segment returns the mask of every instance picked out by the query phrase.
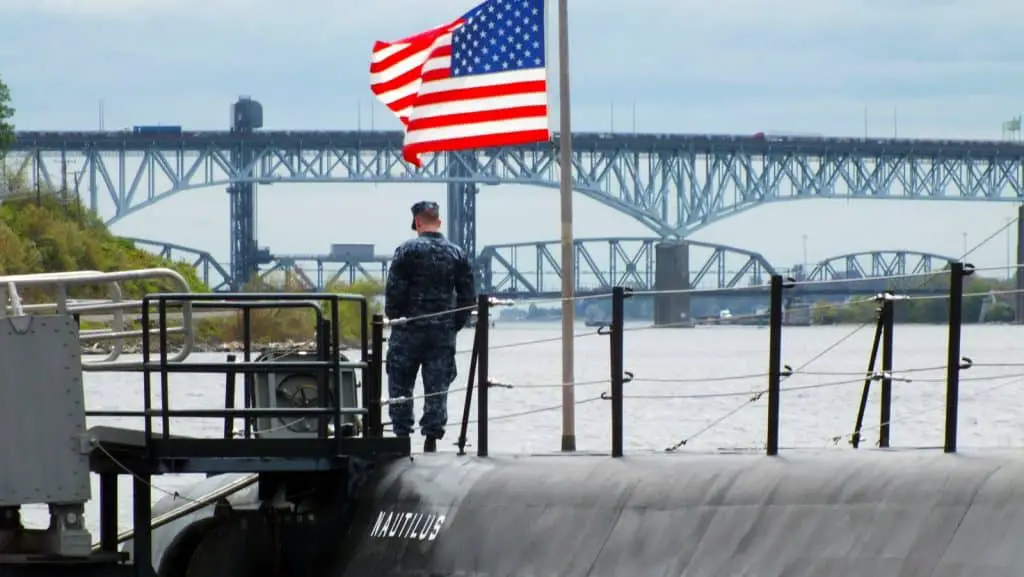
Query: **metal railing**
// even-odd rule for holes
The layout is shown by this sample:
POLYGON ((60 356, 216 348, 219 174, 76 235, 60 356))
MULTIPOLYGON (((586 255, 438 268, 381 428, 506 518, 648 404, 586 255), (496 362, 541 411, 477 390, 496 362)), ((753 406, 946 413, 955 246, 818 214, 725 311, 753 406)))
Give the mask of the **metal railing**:
POLYGON ((259 417, 286 418, 317 418, 317 439, 333 438, 341 445, 344 415, 366 415, 366 408, 341 406, 342 369, 362 370, 364 381, 371 380, 369 338, 366 328, 369 315, 369 303, 363 295, 324 293, 246 293, 227 294, 162 293, 142 298, 142 325, 149 326, 152 308, 155 304, 157 320, 157 352, 154 360, 151 331, 144 331, 142 335, 143 411, 104 412, 103 416, 142 416, 145 420, 144 431, 147 442, 153 438, 170 439, 170 418, 196 418, 243 419, 249 431, 253 420, 259 417), (274 373, 284 369, 288 371, 307 370, 316 374, 317 398, 316 407, 286 408, 253 407, 247 394, 246 408, 223 407, 215 409, 171 409, 170 375, 176 373, 242 375, 247 378, 258 373, 274 373), (171 308, 238 310, 242 316, 242 360, 234 362, 198 362, 176 363, 168 355, 167 310, 171 308), (316 335, 316 360, 283 363, 254 360, 251 315, 255 309, 307 308, 313 312, 316 335), (343 361, 341 356, 340 307, 341 302, 356 303, 360 308, 360 360, 343 361), (154 386, 159 386, 160 407, 153 407, 152 397, 154 386), (161 422, 161 432, 154 433, 154 419, 161 422), (329 310, 326 316, 319 303, 327 303, 329 310))
MULTIPOLYGON (((0 318, 27 317, 36 314, 71 314, 80 320, 108 316, 111 324, 107 328, 79 330, 80 343, 111 342, 111 348, 104 358, 96 360, 82 360, 82 371, 113 371, 142 370, 142 363, 138 361, 118 361, 125 350, 126 341, 134 341, 157 332, 143 321, 140 329, 131 328, 131 319, 144 317, 145 300, 126 299, 123 283, 143 281, 167 281, 175 292, 188 293, 190 289, 184 277, 174 270, 164 267, 115 272, 81 271, 0 276, 0 318), (108 299, 76 299, 69 296, 73 290, 88 287, 107 287, 108 299), (51 289, 53 300, 39 303, 25 303, 23 294, 27 289, 51 289)), ((179 326, 170 327, 170 332, 183 335, 181 346, 167 361, 177 363, 185 360, 193 351, 194 337, 191 303, 183 302, 180 311, 181 321, 179 326)))
MULTIPOLYGON (((494 385, 489 378, 489 344, 490 310, 496 301, 490 295, 479 295, 476 308, 477 318, 463 413, 457 445, 460 455, 464 455, 468 442, 467 434, 473 397, 476 393, 476 454, 481 457, 488 456, 489 447, 488 414, 489 410, 488 389, 494 385)), ((894 302, 901 297, 888 292, 876 295, 877 311, 876 335, 872 348, 851 444, 855 448, 859 447, 866 400, 873 381, 881 383, 881 409, 879 447, 888 448, 891 430, 892 394, 894 302), (881 371, 876 374, 875 363, 881 347, 881 371)), ((945 410, 943 452, 952 453, 957 451, 959 391, 961 372, 972 366, 970 359, 961 357, 962 312, 965 279, 976 270, 969 264, 954 262, 945 274, 949 280, 945 410)), ((769 351, 764 392, 767 398, 765 453, 770 456, 779 455, 780 412, 782 381, 794 371, 782 363, 782 341, 785 310, 785 292, 796 286, 796 281, 773 274, 770 284, 770 303, 768 329, 769 351)), ((624 452, 623 414, 624 386, 634 378, 624 367, 625 300, 633 296, 630 288, 618 286, 611 291, 611 320, 598 329, 598 334, 609 337, 610 372, 608 382, 610 390, 599 398, 610 402, 611 452, 612 457, 622 457, 624 452)), ((379 419, 380 387, 366 391, 364 405, 379 419)), ((373 350, 379 350, 385 324, 384 318, 377 314, 373 320, 373 350)), ((372 425, 370 433, 380 435, 377 425, 372 425)))

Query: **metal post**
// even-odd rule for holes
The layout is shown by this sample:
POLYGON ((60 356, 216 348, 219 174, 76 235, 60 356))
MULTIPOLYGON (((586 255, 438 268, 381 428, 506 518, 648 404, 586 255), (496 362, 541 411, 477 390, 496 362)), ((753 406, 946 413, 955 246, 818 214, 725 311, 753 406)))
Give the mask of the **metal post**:
MULTIPOLYGON (((340 305, 340 300, 336 297, 330 301, 330 324, 326 326, 329 332, 326 339, 330 345, 328 359, 330 364, 325 376, 325 381, 329 378, 330 382, 324 382, 327 389, 321 401, 322 408, 330 408, 331 398, 334 397, 333 431, 337 454, 343 454, 342 391, 342 373, 340 369, 341 360, 340 305)), ((368 314, 368 302, 364 299, 360 304, 363 308, 360 321, 361 345, 361 356, 360 361, 366 363, 368 355, 367 328, 368 314)), ((327 433, 325 424, 325 439, 327 433)))
MULTIPOLYGON (((225 374, 225 409, 231 409, 235 408, 236 387, 236 371, 229 369, 225 374)), ((233 433, 234 417, 230 415, 225 415, 224 420, 224 428, 223 435, 224 439, 229 439, 233 437, 233 433)), ((229 363, 234 363, 237 359, 236 355, 232 354, 228 354, 225 360, 229 363)))
POLYGON ((163 439, 169 439, 170 419, 169 415, 170 407, 169 380, 168 355, 167 302, 165 298, 158 298, 158 344, 160 348, 158 355, 160 371, 161 409, 162 416, 161 423, 163 439))
POLYGON ((946 399, 944 452, 949 453, 957 452, 958 409, 960 372, 962 316, 962 304, 964 288, 964 279, 969 273, 962 262, 951 263, 950 274, 948 335, 947 356, 947 376, 946 399))
POLYGON ((623 396, 624 374, 624 302, 626 298, 626 288, 619 286, 615 286, 612 293, 611 324, 609 333, 610 341, 610 376, 612 409, 611 413, 612 457, 623 457, 623 396))
POLYGON ((882 369, 880 414, 879 447, 887 449, 890 445, 891 404, 892 400, 892 382, 891 373, 893 369, 894 308, 893 295, 886 293, 883 297, 881 312, 881 318, 883 331, 882 336, 882 369))
MULTIPOLYGON (((251 325, 252 323, 250 307, 245 307, 242 311, 242 328, 243 362, 249 364, 252 360, 251 325)), ((256 398, 254 376, 251 372, 247 371, 243 375, 243 394, 245 398, 245 409, 253 408, 257 407, 256 398)), ((253 437, 256 428, 257 422, 253 417, 247 416, 243 418, 244 433, 244 438, 249 439, 253 437)))
POLYGON ((100 539, 101 549, 105 552, 116 552, 118 543, 118 474, 109 472, 104 472, 99 474, 100 480, 99 494, 100 516, 100 539))
POLYGON ((766 447, 767 455, 773 456, 778 454, 781 382, 781 346, 783 315, 783 278, 779 275, 772 275, 770 282, 769 343, 768 398, 767 438, 766 447))
POLYGON ((363 385, 363 405, 367 410, 366 421, 364 425, 364 436, 374 438, 383 437, 382 424, 381 394, 383 389, 384 375, 384 316, 379 313, 373 315, 372 320, 370 346, 370 367, 367 378, 363 385))
MULTIPOLYGON (((151 360, 150 306, 152 301, 144 295, 141 305, 141 319, 142 331, 141 340, 143 372, 143 410, 145 414, 144 429, 145 441, 148 447, 153 434, 152 399, 152 371, 150 366, 151 360)), ((5 303, 0 303, 0 314, 5 310, 5 303)))
POLYGON ((478 298, 476 330, 479 341, 477 364, 478 407, 477 432, 478 437, 477 444, 477 454, 481 457, 488 457, 488 407, 489 369, 488 364, 489 358, 489 295, 481 294, 478 298))
POLYGON ((152 507, 151 474, 147 471, 137 471, 132 473, 133 483, 133 508, 132 525, 134 529, 132 558, 136 569, 135 573, 136 577, 151 577, 155 574, 152 564, 152 507))
POLYGON ((574 285, 575 273, 573 227, 572 178, 572 144, 570 106, 570 88, 567 7, 567 0, 558 0, 558 23, 560 120, 559 141, 561 236, 562 323, 562 432, 561 451, 571 452, 576 450, 574 376, 574 285))
POLYGON ((465 455, 465 449, 468 439, 468 428, 470 417, 470 413, 473 397, 474 381, 476 378, 480 346, 481 335, 479 327, 475 329, 474 342, 471 354, 469 371, 467 379, 467 383, 462 420, 460 426, 460 433, 457 441, 458 455, 465 455))
POLYGON ((874 375, 883 329, 883 323, 880 315, 876 323, 868 365, 857 414, 854 428, 850 443, 854 449, 859 448, 862 435, 863 426, 869 394, 874 375))

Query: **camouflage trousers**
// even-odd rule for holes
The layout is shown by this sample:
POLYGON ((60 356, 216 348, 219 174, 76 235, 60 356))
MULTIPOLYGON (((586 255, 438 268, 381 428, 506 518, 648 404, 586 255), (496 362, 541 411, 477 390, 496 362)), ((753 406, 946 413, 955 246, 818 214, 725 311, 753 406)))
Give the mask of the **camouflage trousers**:
POLYGON ((391 332, 385 363, 388 380, 389 403, 389 413, 394 433, 398 436, 410 436, 414 427, 414 386, 417 374, 421 370, 424 391, 423 400, 423 414, 420 420, 420 431, 424 436, 440 439, 444 436, 448 418, 447 411, 447 394, 449 386, 457 376, 455 358, 455 335, 453 331, 438 329, 419 329, 411 327, 396 328, 391 332))

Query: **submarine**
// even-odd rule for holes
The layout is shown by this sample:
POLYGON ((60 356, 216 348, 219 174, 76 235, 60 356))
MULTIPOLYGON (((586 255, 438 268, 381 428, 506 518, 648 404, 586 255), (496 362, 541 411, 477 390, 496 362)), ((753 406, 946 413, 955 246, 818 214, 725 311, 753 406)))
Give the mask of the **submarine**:
MULTIPOLYGON (((488 444, 488 322, 478 322, 468 392, 454 452, 413 454, 409 440, 386 436, 382 419, 383 350, 387 323, 361 296, 329 294, 193 294, 174 270, 151 269, 118 273, 97 272, 0 278, 0 287, 111 285, 142 279, 171 280, 177 292, 155 293, 138 301, 77 304, 64 300, 28 311, 18 307, 0 321, 0 440, 5 461, 0 479, 0 575, 208 577, 456 577, 720 577, 1019 577, 1024 557, 1016 537, 1024 530, 1024 456, 1018 450, 960 452, 957 447, 957 389, 960 371, 970 367, 959 352, 959 315, 951 316, 947 410, 942 449, 892 449, 883 435, 880 450, 780 450, 778 441, 781 382, 790 369, 780 362, 783 280, 772 277, 766 447, 762 453, 626 452, 622 417, 623 391, 631 376, 624 370, 622 304, 629 291, 618 287, 613 292, 612 323, 600 331, 609 338, 611 447, 607 454, 490 455, 488 444), (277 307, 309 307, 318 336, 312 350, 258 352, 247 328, 241 358, 229 363, 191 360, 191 316, 197 308, 247 311, 277 307), (100 339, 124 342, 126 327, 81 331, 75 318, 98 310, 122 310, 131 305, 142 315, 142 349, 142 361, 120 359, 117 348, 103 360, 82 360, 80 343, 100 339), (83 406, 82 372, 129 372, 139 377, 146 401, 139 411, 92 411, 83 406), (170 374, 222 373, 229 390, 238 376, 246 403, 202 409, 178 409, 170 401, 170 374), (340 306, 359 306, 369 323, 356 350, 343 352, 337 330, 340 306), (172 419, 223 418, 223 437, 198 438, 174 434, 172 419), (152 481, 164 473, 205 473, 207 477, 152 504, 152 481), (100 475, 99 538, 95 543, 83 520, 84 504, 90 497, 89 471, 100 475), (46 530, 26 530, 18 519, 21 505, 47 502, 52 521, 46 530), (133 529, 118 531, 117 477, 131 478, 133 529), (85 426, 85 417, 136 416, 146 420, 142 430, 85 426), (475 404, 476 438, 469 444, 467 425, 475 404)), ((877 334, 891 352, 892 295, 881 295, 877 334)), ((883 351, 881 373, 869 366, 867 382, 891 386, 891 356, 883 351)), ((478 318, 486 320, 494 301, 485 295, 477 303, 478 318)), ((962 292, 962 266, 951 273, 962 292)))

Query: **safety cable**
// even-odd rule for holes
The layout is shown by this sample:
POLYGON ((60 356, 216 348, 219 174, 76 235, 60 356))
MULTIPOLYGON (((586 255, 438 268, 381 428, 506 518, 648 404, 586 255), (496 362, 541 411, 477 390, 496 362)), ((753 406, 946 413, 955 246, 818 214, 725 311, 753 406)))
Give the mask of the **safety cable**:
POLYGON ((130 476, 151 489, 170 497, 173 499, 180 499, 192 503, 196 503, 197 501, 180 493, 177 491, 166 489, 152 483, 151 480, 146 480, 133 470, 118 459, 97 439, 89 439, 89 445, 101 452, 113 464, 125 474, 130 476))
MULTIPOLYGON (((1016 373, 1008 375, 994 375, 982 377, 962 378, 961 381, 969 381, 976 382, 1010 380, 969 394, 959 399, 959 403, 976 400, 992 392, 1014 385, 1024 383, 1024 374, 1016 373)), ((939 408, 935 406, 929 407, 917 407, 914 412, 918 415, 916 419, 904 419, 898 422, 904 424, 910 423, 917 424, 926 422, 922 417, 922 413, 939 408)), ((845 440, 850 443, 855 434, 851 432, 827 437, 830 444, 838 446, 839 442, 845 440)), ((882 426, 897 424, 893 419, 889 421, 880 423, 876 426, 879 430, 882 426)), ((926 397, 925 404, 936 399, 936 397, 926 397)), ((945 398, 939 397, 943 402, 945 398)))
MULTIPOLYGON (((691 395, 629 395, 633 398, 717 398, 739 396, 750 396, 742 404, 692 435, 666 450, 673 451, 733 416, 748 405, 758 402, 768 391, 755 389, 747 392, 710 393, 691 395)), ((877 319, 859 325, 794 370, 788 371, 784 378, 798 374, 843 376, 843 373, 807 372, 806 368, 830 353, 868 326, 875 323, 877 319)), ((718 377, 674 379, 630 377, 637 382, 661 382, 672 383, 733 381, 767 377, 767 372, 718 377)), ((496 305, 506 305, 574 302, 609 298, 611 294, 588 294, 567 298, 535 299, 492 301, 496 305)), ((397 326, 417 320, 437 317, 476 309, 476 304, 444 311, 388 321, 388 326, 397 326)), ((947 273, 947 270, 924 273, 914 273, 857 279, 863 281, 872 280, 927 279, 947 273)), ((866 373, 851 373, 857 379, 803 386, 785 387, 784 391, 803 390, 863 382, 866 373)), ((488 350, 515 348, 561 341, 562 337, 549 337, 492 346, 488 350)), ((634 291, 632 295, 646 295, 711 292, 721 293, 723 289, 681 289, 668 290, 634 291)), ((383 404, 401 403, 467 390, 463 387, 445 391, 391 399, 383 404)), ((961 260, 986 244, 1016 221, 1009 221, 962 255, 961 260)), ((890 372, 888 377, 899 379, 898 375, 944 369, 946 367, 932 366, 890 372)), ((513 385, 491 382, 488 386, 508 388, 547 388, 564 387, 562 383, 547 385, 513 385)), ((1020 289, 967 293, 964 297, 1019 293, 1020 289)), ((827 308, 839 308, 861 305, 865 300, 852 299, 844 303, 827 303, 827 308)), ((507 415, 500 418, 509 418, 557 409, 563 405, 556 406, 507 415)), ((802 281, 789 284, 827 284, 833 282, 851 283, 851 279, 834 279, 825 281, 802 281)), ((974 271, 1018 269, 1021 265, 997 267, 973 268, 974 271)), ((606 384, 608 379, 585 381, 573 384, 579 386, 606 384)), ((949 299, 949 295, 925 295, 914 300, 949 299)), ((574 339, 602 334, 599 330, 576 333, 574 339)), ((625 327, 624 331, 646 330, 664 327, 625 327)), ((762 318, 763 314, 735 316, 731 321, 748 316, 762 318)), ((581 402, 591 402, 603 398, 599 396, 581 402)), ((736 292, 750 291, 743 287, 737 287, 736 292)), ((459 350, 458 354, 468 353, 472 350, 459 350)), ((925 378, 915 380, 928 382, 925 378)))

